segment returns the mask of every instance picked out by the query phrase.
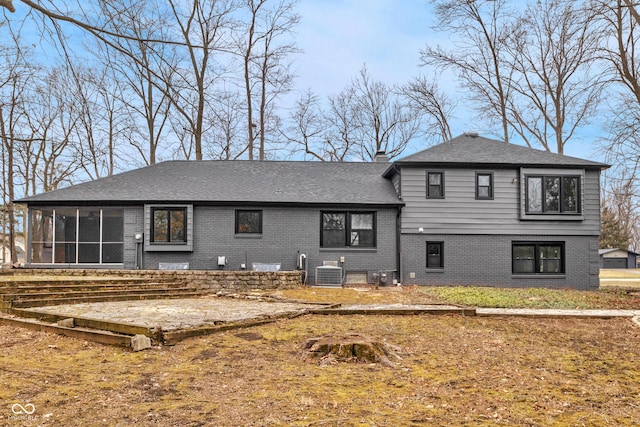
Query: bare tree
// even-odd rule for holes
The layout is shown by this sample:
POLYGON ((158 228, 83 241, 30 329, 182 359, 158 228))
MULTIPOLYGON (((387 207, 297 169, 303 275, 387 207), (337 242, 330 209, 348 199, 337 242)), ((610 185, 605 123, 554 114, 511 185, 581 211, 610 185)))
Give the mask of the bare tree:
POLYGON ((109 67, 84 69, 80 67, 68 76, 70 80, 68 90, 73 95, 74 107, 77 111, 78 119, 75 135, 72 142, 76 147, 76 151, 80 158, 79 162, 82 169, 91 179, 112 175, 116 170, 117 162, 120 166, 131 164, 130 160, 119 154, 123 152, 123 142, 126 133, 135 128, 126 105, 123 101, 123 89, 113 73, 113 69, 109 67))
POLYGON ((254 156, 254 145, 256 138, 259 144, 258 157, 261 160, 265 159, 265 146, 267 134, 267 120, 274 100, 279 96, 289 91, 293 80, 293 75, 290 71, 288 61, 291 55, 298 51, 290 37, 284 37, 290 35, 300 20, 300 16, 294 12, 295 1, 287 0, 245 0, 243 10, 248 13, 249 19, 242 31, 238 43, 241 47, 243 59, 244 89, 246 96, 248 145, 247 150, 250 161, 254 156))
POLYGON ((121 87, 119 100, 126 106, 127 112, 135 117, 131 122, 132 126, 129 143, 139 154, 144 164, 148 165, 155 164, 169 115, 170 101, 170 86, 176 66, 174 45, 164 42, 147 42, 151 39, 168 41, 170 37, 170 26, 165 16, 167 11, 155 2, 148 0, 133 3, 121 0, 101 1, 101 11, 113 32, 118 31, 131 37, 111 37, 111 43, 119 48, 117 50, 105 44, 104 49, 100 49, 102 63, 114 71, 113 86, 121 87))
POLYGON ((602 87, 600 70, 594 68, 598 50, 598 36, 593 27, 592 12, 578 2, 558 0, 542 0, 528 6, 507 38, 507 44, 514 70, 511 87, 514 93, 507 102, 509 121, 513 128, 529 146, 539 145, 548 151, 554 151, 563 155, 565 145, 580 127, 588 123, 598 105, 602 87))
POLYGON ((18 154, 24 143, 31 140, 24 132, 27 115, 24 109, 26 88, 35 80, 36 74, 27 57, 27 52, 19 43, 19 34, 12 33, 13 47, 0 46, 1 61, 4 66, 0 68, 0 139, 2 150, 2 189, 3 197, 2 204, 3 216, 2 221, 3 231, 7 238, 12 265, 17 262, 17 257, 15 244, 16 226, 16 207, 14 202, 20 183, 19 175, 18 154))
POLYGON ((640 154, 640 69, 638 65, 640 61, 640 52, 636 52, 636 45, 640 37, 640 18, 635 4, 627 0, 616 0, 615 2, 601 1, 597 3, 601 26, 598 34, 601 39, 614 41, 601 45, 601 56, 608 66, 606 70, 610 83, 609 87, 616 96, 609 100, 608 104, 612 112, 612 118, 609 122, 609 127, 610 136, 607 141, 605 148, 611 161, 619 165, 624 165, 626 170, 635 173, 639 165, 638 161, 640 154))
POLYGON ((469 91, 471 100, 475 101, 480 114, 485 119, 492 119, 499 123, 503 140, 509 142, 509 123, 507 117, 507 111, 512 93, 510 81, 512 71, 510 65, 505 59, 508 36, 511 30, 512 13, 506 6, 506 0, 478 0, 470 1, 448 0, 432 0, 438 20, 436 30, 448 32, 458 37, 455 49, 447 50, 440 47, 435 48, 428 46, 420 52, 423 65, 429 65, 452 70, 459 76, 461 85, 469 91))
POLYGON ((192 141, 196 160, 203 160, 203 137, 209 105, 208 95, 216 79, 226 72, 221 62, 216 62, 214 54, 229 51, 230 37, 228 33, 235 24, 231 18, 231 13, 237 6, 234 0, 213 0, 193 1, 190 9, 182 10, 176 0, 169 0, 170 11, 181 36, 186 56, 184 65, 174 71, 170 87, 170 99, 180 118, 181 127, 188 130, 188 137, 192 141))
POLYGON ((25 189, 25 194, 34 194, 38 192, 55 190, 65 184, 72 184, 75 173, 80 169, 80 156, 77 149, 78 143, 74 141, 74 137, 77 133, 83 106, 76 102, 76 86, 77 82, 72 79, 66 67, 50 69, 43 77, 41 83, 30 89, 29 98, 29 103, 25 105, 25 110, 28 117, 28 130, 31 136, 30 140, 31 144, 22 152, 26 171, 25 178, 27 185, 25 189))
POLYGON ((327 111, 323 110, 317 97, 310 90, 298 100, 290 118, 292 123, 285 133, 286 138, 293 148, 292 153, 302 152, 318 160, 341 161, 356 159, 368 161, 373 160, 377 152, 385 152, 390 159, 401 154, 411 140, 423 134, 421 119, 424 113, 404 95, 402 88, 392 87, 382 82, 371 79, 365 66, 355 78, 342 90, 336 95, 329 97, 329 105, 327 111))
POLYGON ((15 12, 15 9, 12 3, 12 0, 0 0, 0 7, 3 7, 7 9, 11 12, 15 12))
MULTIPOLYGON (((377 152, 385 152, 388 157, 392 158, 401 154, 411 140, 421 134, 421 115, 419 110, 412 108, 407 100, 403 96, 399 88, 390 87, 383 82, 372 80, 365 66, 345 90, 345 106, 350 117, 344 117, 343 112, 336 111, 339 117, 343 117, 349 121, 351 129, 348 131, 351 136, 352 145, 356 144, 363 160, 372 160, 377 152)), ((343 127, 348 123, 342 122, 343 127)), ((335 99, 333 105, 338 103, 335 99)))
POLYGON ((636 189, 635 177, 631 173, 628 177, 624 171, 620 178, 612 180, 602 201, 602 212, 601 216, 602 226, 600 241, 603 248, 617 248, 638 250, 640 243, 640 216, 638 213, 638 196, 636 189))
MULTIPOLYGON (((331 124, 326 112, 322 109, 319 99, 311 90, 307 90, 296 102, 290 116, 290 125, 283 135, 290 145, 291 154, 295 156, 299 153, 320 161, 344 161, 351 152, 351 139, 347 137, 348 129, 344 129, 344 137, 333 137, 337 133, 335 128, 332 135, 330 128, 331 124)), ((334 123, 347 123, 348 111, 344 110, 345 120, 336 120, 340 115, 334 114, 334 123)), ((340 101, 334 98, 332 102, 334 113, 341 111, 338 105, 340 101)))
POLYGON ((449 121, 456 104, 447 94, 438 87, 438 83, 435 80, 429 81, 426 76, 418 76, 405 85, 403 89, 403 93, 409 100, 413 108, 421 111, 426 118, 426 126, 424 129, 425 133, 432 135, 438 142, 442 142, 452 139, 452 135, 449 121))
POLYGON ((241 93, 230 91, 225 91, 221 90, 214 94, 212 114, 213 113, 212 132, 212 143, 209 148, 208 157, 223 160, 229 160, 236 159, 243 155, 247 150, 247 146, 243 143, 245 139, 244 122, 245 124, 245 101, 241 93))

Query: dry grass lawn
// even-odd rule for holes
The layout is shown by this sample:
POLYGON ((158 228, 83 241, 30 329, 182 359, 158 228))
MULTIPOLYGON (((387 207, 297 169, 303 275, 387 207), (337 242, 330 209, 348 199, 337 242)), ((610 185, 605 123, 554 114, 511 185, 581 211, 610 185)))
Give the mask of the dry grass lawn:
MULTIPOLYGON (((602 320, 545 320, 445 316, 331 316, 309 315, 265 325, 186 340, 173 347, 158 347, 138 353, 64 337, 0 325, 0 425, 79 426, 96 425, 115 426, 145 425, 154 426, 479 426, 483 425, 536 426, 633 426, 640 418, 640 328, 628 319, 602 320), (309 337, 361 333, 397 348, 402 358, 395 369, 374 364, 308 362, 300 358, 302 345, 309 337), (35 405, 35 412, 29 417, 11 413, 14 403, 35 405)), ((414 292, 335 292, 334 298, 353 303, 380 302, 428 303, 432 297, 414 292)), ((308 299, 326 299, 325 290, 319 290, 308 299)))
POLYGON ((638 279, 640 282, 640 269, 600 269, 600 279, 614 279, 619 278, 638 279))

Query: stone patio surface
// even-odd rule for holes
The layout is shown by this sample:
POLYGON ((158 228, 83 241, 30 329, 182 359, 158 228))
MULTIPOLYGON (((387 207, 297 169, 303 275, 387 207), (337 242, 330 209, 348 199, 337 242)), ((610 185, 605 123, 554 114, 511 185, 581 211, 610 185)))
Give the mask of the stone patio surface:
MULTIPOLYGON (((86 303, 38 307, 23 310, 39 313, 52 314, 65 317, 107 321, 151 328, 161 327, 163 331, 175 331, 216 325, 226 323, 257 320, 304 313, 308 310, 314 311, 318 309, 327 314, 333 312, 340 314, 340 312, 365 311, 369 314, 375 313, 384 314, 391 311, 406 312, 414 311, 423 312, 434 312, 450 310, 463 310, 459 307, 442 305, 413 305, 393 304, 347 305, 331 308, 324 304, 289 302, 273 302, 269 301, 211 297, 199 298, 86 303)), ((488 316, 554 317, 608 318, 613 317, 640 317, 640 310, 575 310, 475 308, 472 315, 488 316)))
POLYGON ((161 327, 163 331, 186 329, 212 325, 224 322, 233 322, 300 313, 308 309, 325 307, 322 305, 230 299, 210 298, 192 298, 190 299, 144 300, 113 302, 87 303, 64 305, 49 306, 25 309, 29 311, 79 318, 109 321, 147 327, 161 327))

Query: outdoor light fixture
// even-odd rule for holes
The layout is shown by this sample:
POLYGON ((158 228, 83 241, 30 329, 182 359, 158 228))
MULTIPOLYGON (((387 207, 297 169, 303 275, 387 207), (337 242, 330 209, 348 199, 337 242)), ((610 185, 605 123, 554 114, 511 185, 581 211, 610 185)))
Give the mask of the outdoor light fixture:
POLYGON ((136 242, 141 242, 143 238, 143 235, 141 233, 137 233, 136 235, 135 233, 135 238, 136 242))

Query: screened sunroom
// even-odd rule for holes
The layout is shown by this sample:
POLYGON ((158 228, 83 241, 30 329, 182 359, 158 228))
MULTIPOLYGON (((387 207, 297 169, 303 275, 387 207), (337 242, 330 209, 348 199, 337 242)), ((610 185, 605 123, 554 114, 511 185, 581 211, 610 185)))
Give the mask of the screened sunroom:
POLYGON ((123 264, 124 209, 111 207, 45 207, 45 208, 29 208, 29 233, 28 262, 32 264, 71 265, 123 264))

